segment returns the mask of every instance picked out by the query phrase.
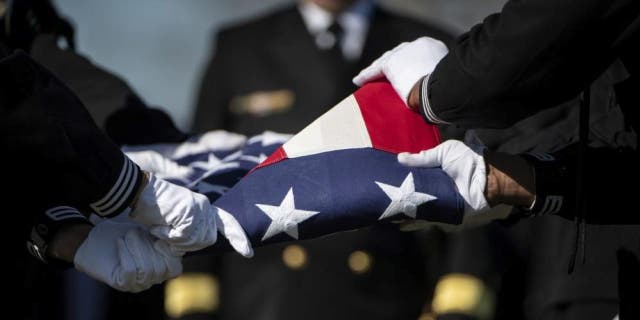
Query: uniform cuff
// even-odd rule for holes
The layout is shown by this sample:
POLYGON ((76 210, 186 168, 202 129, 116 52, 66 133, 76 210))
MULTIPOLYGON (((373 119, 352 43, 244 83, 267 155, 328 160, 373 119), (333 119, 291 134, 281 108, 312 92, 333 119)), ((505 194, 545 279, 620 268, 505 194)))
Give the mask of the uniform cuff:
POLYGON ((433 111, 429 102, 428 85, 431 74, 427 74, 422 80, 420 87, 420 112, 424 119, 428 122, 432 124, 450 124, 450 123, 439 118, 433 111))
POLYGON ((138 166, 127 157, 123 155, 124 161, 118 177, 117 179, 110 189, 101 199, 90 204, 91 209, 100 216, 105 217, 113 217, 118 215, 128 209, 142 181, 142 172, 138 166))
POLYGON ((57 267, 66 268, 71 267, 71 264, 55 259, 47 259, 45 253, 51 241, 62 226, 73 224, 91 224, 91 222, 74 207, 66 206, 57 206, 51 208, 36 216, 35 222, 31 230, 27 244, 27 248, 30 254, 41 261, 45 263, 51 264, 57 267))
POLYGON ((534 169, 535 192, 536 196, 534 201, 530 207, 522 210, 533 216, 558 214, 564 207, 566 195, 568 188, 567 183, 571 181, 568 176, 568 169, 552 155, 544 153, 529 152, 521 155, 534 169))

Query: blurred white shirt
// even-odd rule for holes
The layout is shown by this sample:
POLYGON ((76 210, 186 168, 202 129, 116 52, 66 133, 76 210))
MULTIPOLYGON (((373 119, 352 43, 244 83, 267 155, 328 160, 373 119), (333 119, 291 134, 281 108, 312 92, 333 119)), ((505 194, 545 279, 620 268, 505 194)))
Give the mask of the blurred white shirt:
POLYGON ((335 43, 335 37, 327 31, 334 21, 337 21, 344 31, 344 35, 341 40, 340 46, 344 57, 348 60, 353 61, 359 59, 364 46, 374 7, 373 1, 369 0, 358 0, 351 6, 334 17, 332 13, 320 7, 311 1, 300 1, 298 7, 308 31, 315 37, 317 45, 319 49, 330 49, 335 43))

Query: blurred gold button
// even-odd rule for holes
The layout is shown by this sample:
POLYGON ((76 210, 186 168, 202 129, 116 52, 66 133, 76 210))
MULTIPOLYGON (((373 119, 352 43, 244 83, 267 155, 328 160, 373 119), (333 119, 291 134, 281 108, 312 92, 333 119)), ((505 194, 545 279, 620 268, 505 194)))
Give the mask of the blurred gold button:
POLYGON ((436 318, 434 314, 432 313, 423 313, 419 316, 418 320, 435 320, 436 318))
POLYGON ((218 310, 219 302, 219 288, 217 278, 209 274, 201 273, 186 273, 178 277, 170 280, 166 283, 165 292, 165 311, 167 315, 173 318, 179 318, 186 315, 196 313, 213 313, 218 310))
POLYGON ((492 319, 495 305, 494 295, 481 279, 469 274, 450 273, 444 276, 440 279, 434 291, 434 297, 432 303, 432 310, 437 314, 455 313, 460 314, 467 315, 475 319, 492 319))
POLYGON ((358 274, 362 274, 368 272, 371 268, 373 261, 372 257, 368 252, 358 250, 350 254, 348 258, 348 263, 349 267, 354 273, 358 274))
POLYGON ((295 270, 303 268, 307 262, 307 255, 305 250, 302 246, 298 245, 289 245, 283 250, 282 257, 284 264, 288 267, 295 270))

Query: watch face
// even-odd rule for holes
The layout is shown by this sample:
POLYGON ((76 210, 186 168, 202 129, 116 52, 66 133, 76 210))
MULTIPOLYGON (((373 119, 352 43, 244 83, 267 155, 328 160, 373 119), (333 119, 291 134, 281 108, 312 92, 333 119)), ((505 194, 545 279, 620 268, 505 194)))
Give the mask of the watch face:
POLYGON ((30 241, 27 241, 27 249, 31 255, 32 255, 43 262, 47 262, 44 256, 44 248, 40 249, 37 245, 30 241))
POLYGON ((43 235, 43 236, 48 234, 49 228, 44 224, 38 224, 36 227, 36 232, 38 232, 38 234, 43 235))

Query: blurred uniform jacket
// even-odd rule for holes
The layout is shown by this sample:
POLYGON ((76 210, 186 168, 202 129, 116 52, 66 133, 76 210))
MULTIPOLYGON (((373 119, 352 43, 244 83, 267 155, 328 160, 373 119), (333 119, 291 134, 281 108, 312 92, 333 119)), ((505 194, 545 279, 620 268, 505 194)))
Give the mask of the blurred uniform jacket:
POLYGON ((275 12, 267 16, 242 25, 224 29, 218 35, 215 55, 205 72, 199 95, 193 128, 197 132, 213 129, 223 129, 248 135, 258 134, 266 130, 275 130, 286 133, 296 133, 355 90, 351 80, 357 73, 385 52, 402 42, 414 40, 421 36, 430 36, 448 42, 451 36, 437 28, 389 13, 378 8, 373 9, 366 41, 360 58, 354 61, 348 61, 338 58, 329 50, 318 50, 313 35, 309 33, 298 9, 292 6, 275 12))
MULTIPOLYGON (((269 130, 290 133, 298 132, 357 88, 350 81, 355 74, 385 52, 402 42, 427 35, 447 41, 450 37, 441 30, 395 15, 374 7, 361 57, 354 61, 344 60, 330 52, 318 49, 313 36, 308 32, 299 9, 291 6, 250 22, 219 32, 215 55, 204 75, 193 129, 197 132, 220 128, 249 135, 269 130)), ((221 278, 220 317, 228 319, 416 319, 430 291, 425 276, 425 261, 414 235, 398 232, 394 226, 338 234, 315 240, 299 242, 297 246, 274 245, 259 249, 251 261, 227 254, 220 265, 221 278)))

